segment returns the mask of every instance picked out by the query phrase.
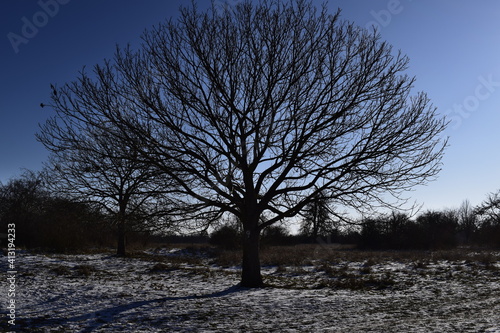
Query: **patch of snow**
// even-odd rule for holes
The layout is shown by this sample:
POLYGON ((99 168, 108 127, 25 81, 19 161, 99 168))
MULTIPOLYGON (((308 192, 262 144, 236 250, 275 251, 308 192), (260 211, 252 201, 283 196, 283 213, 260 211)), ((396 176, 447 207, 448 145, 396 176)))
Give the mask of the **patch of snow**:
MULTIPOLYGON (((346 262, 330 267, 318 263, 301 267, 263 267, 265 280, 278 287, 258 289, 238 288, 239 272, 235 267, 227 268, 218 267, 206 259, 199 264, 182 264, 169 262, 169 257, 187 253, 178 249, 154 253, 142 258, 117 258, 108 254, 78 255, 47 255, 20 253, 17 258, 17 331, 59 332, 325 332, 500 332, 500 266, 498 262, 488 267, 464 262, 437 261, 418 267, 409 262, 378 262, 369 265, 365 262, 346 262), (325 281, 334 283, 319 287, 325 281), (340 288, 351 284, 355 288, 340 288), (153 269, 160 261, 163 265, 153 269)), ((0 268, 5 273, 7 269, 4 259, 0 268)), ((4 318, 0 328, 9 329, 4 318)))

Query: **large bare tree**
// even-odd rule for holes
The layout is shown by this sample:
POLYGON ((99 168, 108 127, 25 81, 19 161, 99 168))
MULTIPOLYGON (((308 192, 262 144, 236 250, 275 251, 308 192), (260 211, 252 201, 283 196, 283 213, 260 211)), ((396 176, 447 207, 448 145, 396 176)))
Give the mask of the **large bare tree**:
MULTIPOLYGON (((182 8, 178 19, 161 24, 145 33, 143 47, 138 51, 119 49, 113 63, 95 67, 99 75, 92 85, 98 89, 112 89, 132 106, 126 109, 106 107, 106 100, 96 96, 95 109, 118 128, 117 138, 133 147, 143 159, 164 172, 175 182, 175 200, 194 217, 210 219, 227 213, 234 214, 244 227, 241 285, 251 287, 262 286, 259 256, 259 237, 263 229, 281 220, 295 216, 321 193, 335 204, 360 209, 397 203, 405 190, 432 179, 437 175, 446 142, 439 136, 447 124, 437 114, 424 93, 412 93, 414 78, 404 75, 409 60, 380 39, 378 33, 341 20, 339 12, 330 15, 325 7, 317 9, 308 1, 263 1, 256 4, 245 1, 223 10, 210 9, 201 12, 196 6, 182 8)), ((63 99, 78 100, 79 96, 62 96, 58 108, 71 107, 63 99)), ((81 80, 90 82, 93 78, 83 75, 81 80)))

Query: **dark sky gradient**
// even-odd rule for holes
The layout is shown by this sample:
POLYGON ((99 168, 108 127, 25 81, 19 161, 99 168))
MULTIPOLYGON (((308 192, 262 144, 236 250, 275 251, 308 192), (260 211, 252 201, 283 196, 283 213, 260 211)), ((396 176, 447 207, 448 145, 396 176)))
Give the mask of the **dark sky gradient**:
MULTIPOLYGON (((144 29, 176 13, 180 1, 121 1, 73 0, 59 7, 58 12, 48 20, 47 24, 38 28, 38 32, 24 44, 19 44, 17 54, 7 36, 11 32, 23 36, 23 16, 33 23, 33 18, 44 17, 39 13, 44 11, 37 1, 17 0, 10 0, 2 3, 1 20, 1 46, 0 127, 0 181, 19 173, 19 168, 39 169, 47 155, 46 150, 34 139, 34 134, 38 129, 38 123, 43 121, 52 113, 49 108, 40 109, 40 102, 49 103, 50 84, 61 85, 74 79, 85 64, 89 69, 95 64, 113 56, 116 44, 125 45, 129 42, 136 45, 140 42, 139 38, 144 29)), ((41 1, 48 4, 55 1, 41 1)))
MULTIPOLYGON (((448 114, 452 122, 446 134, 450 136, 450 144, 439 179, 424 187, 418 187, 409 195, 427 208, 457 207, 463 199, 470 199, 473 204, 478 204, 487 193, 500 189, 500 2, 495 0, 470 1, 466 0, 339 0, 329 2, 328 6, 332 12, 338 7, 343 8, 343 18, 354 21, 362 26, 378 25, 383 38, 410 57, 409 74, 417 76, 416 89, 426 91, 441 114, 448 114)), ((20 174, 22 168, 39 170, 48 153, 33 137, 40 123, 53 113, 49 108, 40 109, 39 104, 49 102, 50 84, 61 85, 74 79, 83 66, 90 68, 95 64, 112 57, 116 44, 139 46, 141 33, 147 28, 177 14, 179 5, 191 3, 185 0, 65 0, 55 9, 56 0, 4 0, 0 12, 0 182, 20 174), (19 44, 17 53, 9 38, 9 32, 22 36, 27 21, 38 24, 36 33, 25 28, 25 33, 31 34, 24 44, 19 44), (41 4, 48 4, 48 14, 41 4)), ((227 0, 228 5, 236 4, 238 0, 227 0)), ((217 6, 223 6, 224 1, 214 1, 217 6)), ((200 7, 206 7, 209 2, 200 2, 200 7)))

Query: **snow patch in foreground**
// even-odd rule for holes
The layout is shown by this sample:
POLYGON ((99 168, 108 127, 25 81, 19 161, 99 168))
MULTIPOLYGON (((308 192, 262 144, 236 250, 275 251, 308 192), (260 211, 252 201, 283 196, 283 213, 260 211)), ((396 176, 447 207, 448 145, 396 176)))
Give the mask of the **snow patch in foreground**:
MULTIPOLYGON (((374 264, 367 268, 365 263, 346 263, 329 271, 320 265, 289 268, 265 267, 265 279, 280 288, 246 289, 237 287, 239 276, 237 271, 214 266, 207 260, 201 265, 173 265, 167 260, 160 266, 153 256, 142 258, 117 258, 108 254, 51 256, 20 253, 17 258, 17 325, 20 331, 67 332, 289 332, 500 332, 500 266, 498 262, 488 269, 466 263, 442 261, 420 267, 412 263, 390 262, 374 264), (380 286, 375 283, 389 278, 392 283, 380 286), (357 287, 361 280, 361 288, 351 288, 349 282, 357 287)), ((5 319, 0 328, 7 328, 5 319)), ((7 267, 0 267, 4 273, 7 267)))

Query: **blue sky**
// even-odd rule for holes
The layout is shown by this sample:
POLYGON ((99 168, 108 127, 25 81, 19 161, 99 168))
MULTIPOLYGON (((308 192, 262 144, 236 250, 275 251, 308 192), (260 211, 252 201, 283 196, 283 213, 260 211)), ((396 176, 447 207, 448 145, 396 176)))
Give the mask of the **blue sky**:
MULTIPOLYGON (((446 153, 442 171, 437 180, 425 186, 416 187, 408 196, 424 205, 424 209, 438 209, 459 206, 463 200, 469 199, 473 205, 479 204, 487 194, 500 188, 500 2, 495 0, 338 0, 327 3, 332 12, 338 7, 342 8, 344 18, 363 26, 378 25, 383 39, 410 57, 409 74, 418 77, 414 89, 426 92, 440 113, 449 115, 451 123, 446 135, 450 137, 450 146, 446 153)), ((141 34, 146 28, 176 14, 180 4, 189 4, 187 0, 149 0, 145 1, 119 0, 100 1, 94 0, 4 0, 0 14, 0 182, 20 174, 22 168, 38 170, 47 156, 44 147, 36 141, 34 136, 39 124, 51 115, 51 109, 38 107, 41 102, 49 102, 50 84, 61 85, 75 78, 84 65, 90 67, 112 56, 116 45, 139 44, 141 34)), ((239 0, 227 0, 228 5, 235 4, 239 0)), ((222 5, 224 1, 215 1, 216 5, 222 5)), ((206 6, 207 0, 200 7, 206 6)))

